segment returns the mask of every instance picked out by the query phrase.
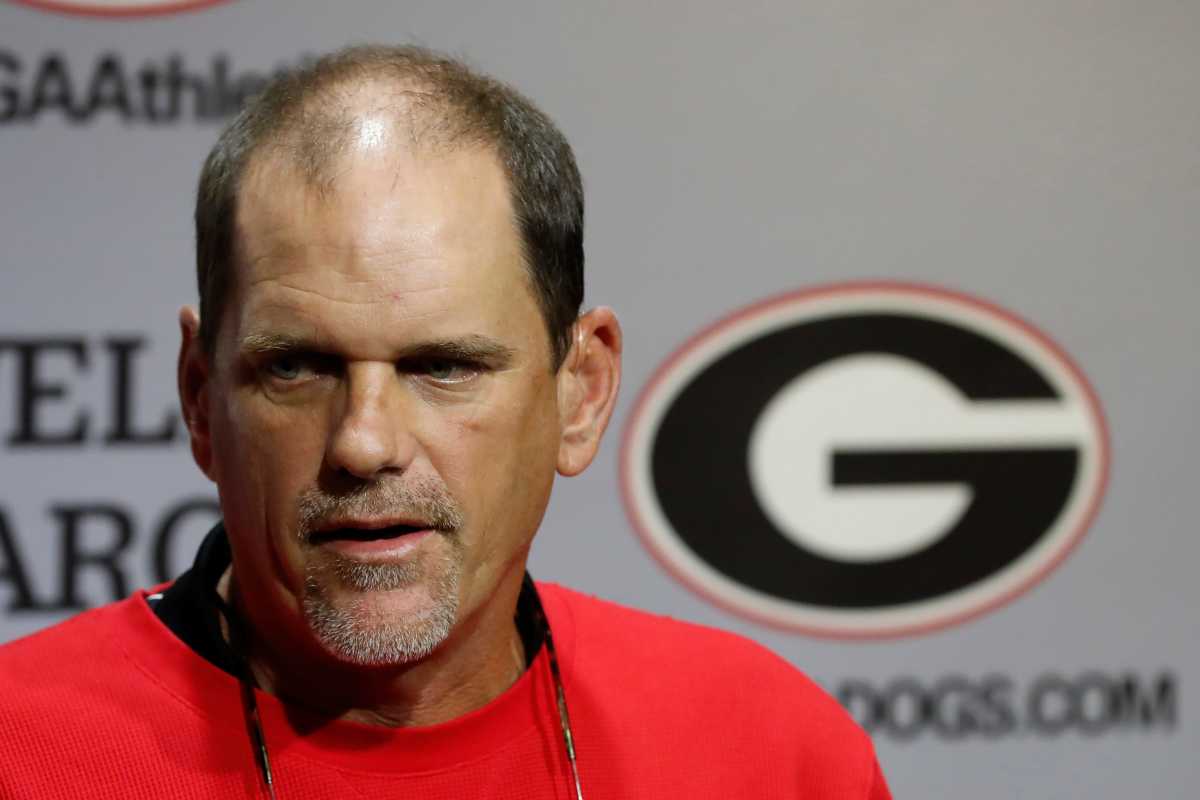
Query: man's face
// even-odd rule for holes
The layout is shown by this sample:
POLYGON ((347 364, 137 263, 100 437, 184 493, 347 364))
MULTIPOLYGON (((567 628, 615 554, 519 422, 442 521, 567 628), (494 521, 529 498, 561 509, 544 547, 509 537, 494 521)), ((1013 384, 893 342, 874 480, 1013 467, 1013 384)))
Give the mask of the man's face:
POLYGON ((210 475, 217 483, 235 558, 235 581, 246 606, 274 624, 307 626, 325 650, 346 661, 371 664, 400 663, 421 657, 442 642, 454 626, 519 577, 529 544, 548 501, 561 433, 548 336, 523 263, 505 176, 493 153, 477 148, 428 156, 395 146, 387 127, 366 119, 358 145, 337 160, 333 186, 317 192, 280 156, 259 156, 239 193, 236 277, 213 353, 208 390, 212 447, 210 475))

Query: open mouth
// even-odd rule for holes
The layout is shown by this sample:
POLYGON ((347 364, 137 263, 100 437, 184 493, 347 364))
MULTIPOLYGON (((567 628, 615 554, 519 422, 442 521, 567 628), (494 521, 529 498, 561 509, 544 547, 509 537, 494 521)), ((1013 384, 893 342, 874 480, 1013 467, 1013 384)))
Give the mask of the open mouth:
POLYGON ((386 527, 372 529, 348 527, 320 531, 310 535, 310 541, 314 546, 330 542, 345 541, 367 542, 394 539, 410 534, 428 530, 428 526, 400 524, 386 527))

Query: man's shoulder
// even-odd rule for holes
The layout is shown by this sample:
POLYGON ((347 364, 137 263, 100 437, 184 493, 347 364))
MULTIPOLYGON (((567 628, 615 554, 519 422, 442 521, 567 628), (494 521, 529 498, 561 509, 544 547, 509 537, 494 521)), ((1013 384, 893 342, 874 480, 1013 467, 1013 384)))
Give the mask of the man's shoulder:
POLYGON ((112 638, 119 628, 121 617, 128 611, 127 604, 132 601, 128 599, 79 613, 65 620, 7 643, 0 645, 0 684, 18 680, 26 687, 53 678, 57 673, 87 671, 97 665, 97 660, 113 653, 112 638))
POLYGON ((131 698, 127 688, 139 683, 122 641, 130 626, 131 602, 145 602, 135 597, 87 611, 37 632, 0 646, 0 712, 9 724, 0 728, 23 729, 27 733, 48 725, 48 720, 78 715, 89 716, 108 706, 126 704, 131 698))
POLYGON ((616 748, 627 747, 624 757, 635 761, 643 751, 657 753, 659 771, 669 769, 668 760, 686 772, 704 763, 709 786, 752 787, 764 794, 778 793, 779 787, 805 787, 806 796, 884 799, 888 797, 870 739, 838 703, 799 669, 758 643, 737 634, 637 610, 551 584, 540 586, 553 630, 566 633, 564 678, 574 719, 579 708, 581 741, 589 735, 616 748), (747 771, 746 764, 761 764, 763 769, 747 771))
POLYGON ((789 662, 754 640, 733 633, 636 609, 548 583, 546 592, 568 617, 573 636, 574 671, 582 678, 593 675, 609 680, 618 675, 622 693, 639 695, 637 705, 696 703, 739 717, 749 728, 770 719, 769 729, 780 730, 779 720, 801 720, 804 727, 824 731, 858 748, 871 749, 868 739, 840 705, 822 687, 789 662))
POLYGON ((747 669, 788 680, 798 680, 811 684, 795 667, 761 644, 739 634, 635 608, 555 584, 539 584, 539 588, 566 611, 572 631, 580 640, 576 645, 586 650, 602 649, 621 654, 621 660, 640 665, 647 662, 659 665, 669 665, 686 670, 697 669, 709 675, 724 673, 744 674, 747 669))
POLYGON ((569 617, 569 625, 584 641, 579 644, 585 647, 619 648, 624 659, 653 661, 660 664, 678 662, 681 667, 696 665, 695 655, 704 653, 711 664, 704 669, 709 672, 716 668, 762 667, 769 669, 786 663, 759 643, 735 633, 639 609, 553 583, 538 585, 544 595, 548 595, 552 603, 560 604, 569 617))
MULTIPOLYGON (((163 681, 162 672, 172 670, 170 652, 150 634, 159 623, 140 592, 127 599, 89 611, 0 647, 0 746, 15 766, 10 770, 0 770, 0 797, 95 797, 144 796, 152 787, 139 783, 142 766, 166 752, 184 753, 197 746, 199 728, 190 721, 200 717, 179 712, 185 708, 163 681), (148 658, 145 650, 157 648, 148 658)), ((166 640, 165 627, 157 639, 166 640)))

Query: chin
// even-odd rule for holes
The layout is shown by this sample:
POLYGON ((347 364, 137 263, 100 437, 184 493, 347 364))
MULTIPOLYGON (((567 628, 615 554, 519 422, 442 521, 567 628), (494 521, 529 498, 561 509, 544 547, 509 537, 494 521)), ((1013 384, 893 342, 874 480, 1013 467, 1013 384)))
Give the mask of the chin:
POLYGON ((320 584, 311 580, 306 583, 304 605, 305 620, 320 644, 336 660, 364 667, 390 667, 419 661, 429 655, 450 636, 458 616, 457 582, 429 584, 422 582, 399 588, 378 588, 364 589, 320 584))

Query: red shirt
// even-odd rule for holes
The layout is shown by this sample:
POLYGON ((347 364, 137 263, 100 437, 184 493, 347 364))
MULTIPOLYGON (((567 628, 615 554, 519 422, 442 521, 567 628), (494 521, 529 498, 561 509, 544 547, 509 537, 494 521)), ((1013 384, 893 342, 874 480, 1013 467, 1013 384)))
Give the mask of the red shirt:
MULTIPOLYGON (((890 800, 869 740, 833 699, 783 660, 742 637, 628 609, 550 584, 537 585, 553 631, 575 738, 583 795, 588 800, 624 798, 794 798, 806 800, 890 800)), ((212 798, 265 796, 245 720, 238 681, 193 652, 160 622, 141 592, 0 648, 0 798, 212 798)), ((446 723, 422 728, 389 728, 317 719, 266 694, 257 694, 279 800, 330 798, 510 798, 514 800, 571 800, 573 790, 544 647, 516 684, 481 709, 446 723)))

